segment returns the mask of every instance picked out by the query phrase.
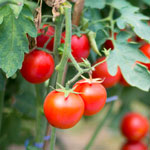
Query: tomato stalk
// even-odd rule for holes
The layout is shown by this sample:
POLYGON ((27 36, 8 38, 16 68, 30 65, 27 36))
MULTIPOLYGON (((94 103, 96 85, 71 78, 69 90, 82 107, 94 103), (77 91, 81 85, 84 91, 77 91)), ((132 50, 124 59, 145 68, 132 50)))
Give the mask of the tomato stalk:
POLYGON ((0 134, 1 132, 2 118, 3 109, 4 101, 5 90, 6 82, 6 77, 5 79, 1 73, 0 71, 0 82, 1 80, 2 79, 2 83, 0 86, 0 134), (2 85, 2 88, 1 86, 2 85), (1 77, 2 77, 2 78, 1 78, 1 77))
MULTIPOLYGON (((55 60, 55 65, 57 65, 59 61, 59 56, 58 56, 58 48, 60 44, 60 40, 61 40, 61 32, 62 32, 63 22, 64 22, 64 17, 63 16, 59 16, 56 20, 56 22, 55 22, 54 49, 53 48, 54 60, 55 60)), ((52 89, 50 89, 50 86, 55 87, 56 86, 56 78, 57 78, 57 73, 56 70, 53 73, 49 81, 49 83, 47 88, 47 93, 48 93, 53 90, 52 89)), ((52 134, 51 136, 52 136, 52 138, 51 139, 53 140, 53 136, 52 135, 53 135, 53 133, 55 130, 53 130, 53 128, 51 129, 51 127, 49 123, 47 123, 46 136, 49 136, 50 134, 52 134), (52 130, 52 133, 51 133, 51 130, 52 130)), ((46 141, 44 142, 44 148, 42 149, 47 150, 49 146, 49 141, 46 141)), ((52 147, 54 147, 53 145, 52 147)), ((54 137, 55 138, 55 137, 54 137)), ((55 139, 54 140, 55 140, 55 139)))
POLYGON ((91 138, 85 148, 85 150, 89 150, 93 144, 98 134, 104 125, 105 123, 108 119, 113 109, 114 103, 113 101, 111 105, 110 103, 110 107, 106 115, 107 116, 103 116, 105 117, 101 120, 100 121, 97 126, 91 138))
POLYGON ((36 133, 35 142, 38 143, 43 143, 44 135, 45 135, 46 123, 46 119, 42 113, 41 110, 43 103, 42 99, 45 99, 43 98, 44 96, 43 90, 44 88, 44 84, 37 84, 36 86, 35 84, 36 94, 36 133))
MULTIPOLYGON (((56 67, 56 69, 58 73, 57 79, 57 83, 61 84, 62 82, 62 78, 64 69, 67 64, 69 55, 70 52, 71 54, 71 32, 72 34, 71 30, 72 32, 71 25, 71 6, 67 6, 65 7, 64 8, 65 14, 66 28, 66 32, 65 43, 63 55, 60 62, 56 67)), ((51 141, 50 144, 50 150, 54 150, 55 148, 55 143, 56 135, 55 137, 56 132, 56 128, 52 127, 51 141)), ((58 86, 57 84, 56 89, 58 86)), ((56 54, 57 56, 57 53, 56 54)))

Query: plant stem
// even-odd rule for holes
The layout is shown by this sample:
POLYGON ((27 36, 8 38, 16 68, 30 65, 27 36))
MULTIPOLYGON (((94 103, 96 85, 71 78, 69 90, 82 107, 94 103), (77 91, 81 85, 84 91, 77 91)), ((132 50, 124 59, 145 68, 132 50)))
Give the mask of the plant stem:
POLYGON ((65 12, 66 28, 66 35, 64 49, 63 55, 61 60, 59 64, 58 65, 57 67, 56 65, 56 71, 57 69, 59 76, 58 74, 57 82, 60 83, 61 83, 63 73, 64 69, 64 68, 66 65, 68 61, 69 55, 71 52, 71 37, 72 33, 71 24, 71 8, 67 7, 65 7, 65 12))
MULTIPOLYGON (((64 19, 64 17, 63 16, 59 16, 56 20, 55 32, 54 39, 54 47, 53 51, 55 63, 55 65, 57 65, 59 61, 58 50, 58 48, 60 44, 62 30, 64 19)), ((51 91, 49 87, 51 85, 53 87, 57 86, 56 85, 56 83, 57 73, 55 69, 54 73, 53 73, 48 85, 47 89, 47 93, 51 91)), ((52 149, 54 149, 55 143, 55 131, 56 131, 52 126, 51 133, 52 135, 53 133, 53 137, 51 134, 51 138, 50 147, 52 149)), ((49 146, 49 142, 47 141, 44 142, 44 148, 42 149, 47 150, 49 146)), ((50 124, 47 124, 48 127, 47 128, 46 134, 49 135, 50 135, 50 131, 49 128, 51 128, 50 124)))
MULTIPOLYGON (((62 82, 62 78, 64 69, 68 61, 69 53, 71 53, 71 32, 72 34, 71 30, 72 32, 71 25, 71 5, 70 7, 66 6, 68 7, 64 7, 65 11, 65 15, 66 27, 66 31, 65 46, 63 55, 60 62, 57 66, 56 69, 57 67, 58 74, 57 79, 57 83, 61 84, 62 82)), ((51 135, 50 150, 54 150, 55 148, 55 141, 56 137, 55 136, 56 132, 56 128, 52 127, 52 131, 51 129, 52 134, 51 135)), ((56 88, 58 87, 57 85, 56 88)))
POLYGON ((100 121, 98 124, 98 125, 91 138, 85 148, 85 150, 89 150, 93 144, 98 134, 107 120, 110 115, 113 109, 114 103, 113 101, 112 103, 106 115, 107 116, 103 116, 105 117, 101 120, 100 121))
POLYGON ((0 88, 0 133, 1 133, 2 119, 3 108, 4 102, 5 89, 6 83, 6 79, 2 74, 0 70, 0 82, 1 80, 0 85, 1 83, 0 88))
POLYGON ((45 130, 44 130, 46 127, 46 120, 44 116, 41 111, 43 109, 41 109, 43 104, 44 94, 44 90, 43 92, 44 86, 44 84, 37 84, 36 86, 35 84, 36 94, 36 133, 35 142, 38 143, 43 143, 43 139, 45 134, 45 130))
POLYGON ((62 29, 63 25, 64 15, 63 17, 62 15, 58 17, 56 21, 55 33, 54 38, 54 47, 53 52, 54 50, 54 56, 55 62, 56 64, 54 65, 57 65, 59 61, 58 49, 60 45, 61 37, 62 29))

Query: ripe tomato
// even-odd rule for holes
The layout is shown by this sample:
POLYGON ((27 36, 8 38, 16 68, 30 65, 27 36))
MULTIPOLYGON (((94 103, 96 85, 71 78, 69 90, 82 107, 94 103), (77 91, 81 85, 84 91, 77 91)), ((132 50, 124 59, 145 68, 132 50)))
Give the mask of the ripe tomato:
POLYGON ((150 44, 148 43, 145 44, 140 47, 140 49, 145 55, 146 56, 150 59, 150 44))
MULTIPOLYGON (((150 61, 150 44, 147 43, 143 45, 140 47, 140 49, 144 54, 147 58, 149 58, 150 61)), ((144 65, 150 70, 150 63, 144 63, 136 61, 138 62, 136 63, 140 63, 144 65)))
MULTIPOLYGON (((76 60, 77 62, 81 62, 83 61, 82 58, 86 59, 87 58, 88 58, 90 51, 90 46, 88 38, 85 34, 82 34, 81 37, 79 37, 76 35, 72 35, 71 40, 71 44, 72 54, 76 60)), ((65 43, 65 32, 63 32, 62 35, 63 38, 61 39, 61 43, 65 43)))
POLYGON ((128 87, 129 86, 130 86, 124 78, 122 74, 121 75, 119 82, 121 84, 124 86, 128 87))
POLYGON ((22 67, 20 71, 23 77, 29 82, 37 84, 37 83, 41 83, 47 80, 52 74, 54 70, 54 62, 53 57, 49 54, 43 51, 39 50, 34 50, 32 51, 28 54, 26 54, 23 62, 22 67))
POLYGON ((53 50, 54 38, 54 37, 51 36, 55 36, 54 35, 54 31, 55 32, 54 28, 51 26, 49 26, 45 24, 45 25, 42 26, 44 27, 37 32, 41 34, 37 37, 37 45, 38 47, 42 47, 43 48, 45 43, 49 40, 49 38, 53 37, 51 38, 53 39, 51 39, 46 48, 50 50, 51 52, 53 50), (48 28, 46 32, 46 34, 44 29, 45 28, 48 27, 48 28))
MULTIPOLYGON (((106 40, 106 43, 105 41, 104 46, 107 50, 111 48, 112 51, 114 48, 114 46, 111 40, 106 40)), ((114 38, 116 41, 116 37, 118 33, 115 32, 114 34, 114 38)))
POLYGON ((148 150, 148 147, 144 144, 143 143, 138 141, 139 142, 129 142, 129 141, 123 145, 121 150, 148 150))
POLYGON ((121 130, 123 135, 130 141, 138 141, 140 140, 147 134, 149 126, 148 121, 145 117, 140 114, 132 112, 127 114, 123 117, 123 118, 121 122, 121 130))
POLYGON ((55 127, 63 129, 65 129, 73 127, 81 118, 83 114, 84 110, 84 105, 83 101, 79 95, 78 94, 70 93, 65 99, 65 96, 63 92, 53 91, 49 93, 45 99, 44 104, 44 112, 47 119, 49 123, 55 127))
POLYGON ((99 83, 93 82, 94 81, 89 82, 85 80, 81 80, 77 82, 76 83, 74 86, 75 87, 74 91, 81 93, 80 95, 82 98, 84 102, 85 106, 85 108, 84 115, 88 116, 93 115, 99 112, 104 106, 106 101, 107 95, 105 88, 99 83))
MULTIPOLYGON (((119 82, 121 75, 121 73, 119 68, 118 66, 118 70, 115 76, 110 75, 108 71, 108 68, 106 60, 105 62, 104 62, 96 67, 95 66, 95 71, 93 71, 93 75, 92 73, 93 78, 101 78, 105 80, 101 83, 103 84, 105 88, 109 88, 113 86, 117 83, 119 82)), ((95 64, 104 60, 105 58, 106 57, 102 57, 98 59, 95 64)))

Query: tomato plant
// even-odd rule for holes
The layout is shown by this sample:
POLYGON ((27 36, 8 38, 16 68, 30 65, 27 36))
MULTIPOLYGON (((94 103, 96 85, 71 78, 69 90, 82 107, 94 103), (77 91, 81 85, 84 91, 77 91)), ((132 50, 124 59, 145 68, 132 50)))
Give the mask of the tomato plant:
POLYGON ((149 125, 148 121, 145 117, 140 114, 136 113, 129 113, 125 115, 122 120, 121 125, 121 129, 122 133, 128 140, 133 141, 138 141, 145 137, 148 132, 149 125))
POLYGON ((63 129, 71 128, 72 127, 76 124, 78 123, 78 122, 81 118, 83 114, 84 110, 84 104, 80 96, 76 94, 72 93, 70 93, 66 98, 65 95, 63 92, 55 91, 51 91, 53 92, 49 93, 45 99, 44 104, 44 112, 47 119, 49 123, 55 127, 63 129))
MULTIPOLYGON (((55 150, 55 144, 58 150, 67 150, 71 147, 75 149, 81 149, 82 146, 86 150, 94 149, 93 142, 102 141, 96 144, 98 148, 102 147, 109 141, 105 146, 107 150, 112 149, 112 143, 115 150, 122 144, 122 136, 116 137, 115 130, 119 130, 118 125, 124 115, 128 112, 134 112, 143 113, 148 118, 150 103, 149 99, 150 95, 150 59, 149 54, 150 44, 150 37, 149 14, 150 4, 149 0, 97 0, 93 1, 89 0, 37 0, 15 0, 11 1, 5 0, 1 0, 0 3, 0 150, 20 150, 24 149, 31 150, 55 150), (98 140, 100 136, 102 127, 106 135, 102 140, 98 140), (82 133, 86 146, 81 145, 82 137, 82 133), (71 129, 62 131, 59 129, 73 128, 71 129), (107 130, 113 130, 112 134, 107 130), (76 125, 80 119, 80 124, 76 125), (116 83, 122 83, 124 86, 116 83)), ((138 144, 137 140, 144 139, 145 145, 148 147, 149 136, 146 136, 148 126, 145 119, 138 119, 138 115, 134 115, 135 119, 132 124, 131 118, 127 123, 128 125, 123 126, 123 132, 129 141, 127 144, 138 144), (128 132, 128 129, 132 129, 131 125, 136 125, 137 130, 128 132)))
MULTIPOLYGON (((95 78, 102 78, 100 79, 105 80, 101 83, 105 86, 103 87, 109 88, 113 86, 119 82, 121 74, 119 67, 115 76, 111 76, 113 75, 109 74, 107 64, 107 62, 104 62, 95 67, 95 71, 93 71, 92 76, 95 78)), ((101 58, 100 58, 95 62, 97 63, 102 62, 105 58, 103 57, 101 58)))
POLYGON ((20 71, 22 75, 28 82, 37 84, 40 83, 41 83, 45 81, 50 78, 54 70, 54 62, 53 57, 49 54, 43 51, 38 50, 34 50, 32 51, 28 54, 26 54, 23 62, 22 67, 20 71))
POLYGON ((85 106, 85 108, 84 115, 88 116, 93 115, 99 112, 104 106, 106 102, 107 94, 105 89, 100 83, 96 82, 93 80, 90 81, 90 78, 88 82, 88 80, 81 80, 77 82, 76 83, 74 86, 74 91, 81 93, 80 95, 82 98, 84 102, 85 106))
MULTIPOLYGON (((90 51, 90 44, 88 38, 85 34, 83 34, 79 37, 76 35, 72 35, 71 40, 71 44, 72 54, 76 60, 78 62, 82 62, 83 60, 81 59, 85 59, 88 58, 90 51)), ((65 32, 62 33, 62 38, 61 43, 64 43, 65 42, 64 38, 65 40, 65 32)))
POLYGON ((141 142, 128 142, 123 145, 121 150, 148 150, 148 147, 144 144, 141 142))

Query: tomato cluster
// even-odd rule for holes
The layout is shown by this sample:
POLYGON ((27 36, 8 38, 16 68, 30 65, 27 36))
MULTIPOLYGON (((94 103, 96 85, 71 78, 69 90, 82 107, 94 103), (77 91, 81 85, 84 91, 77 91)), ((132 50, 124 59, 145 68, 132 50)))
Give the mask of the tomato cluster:
POLYGON ((120 126, 122 134, 126 137, 128 141, 122 148, 122 150, 137 150, 135 149, 142 150, 147 150, 147 148, 144 144, 139 141, 144 138, 148 132, 149 126, 149 124, 147 118, 146 118, 140 114, 138 113, 130 112, 132 113, 127 113, 123 118, 121 122, 121 126, 120 126))
POLYGON ((65 129, 73 127, 81 118, 83 114, 87 116, 93 115, 99 112, 104 106, 106 101, 107 95, 105 88, 100 83, 96 82, 93 80, 82 80, 77 82, 74 86, 74 92, 69 93, 69 94, 66 98, 65 96, 65 92, 63 91, 58 90, 50 92, 45 99, 44 104, 44 112, 47 119, 49 123, 55 127, 65 129))

